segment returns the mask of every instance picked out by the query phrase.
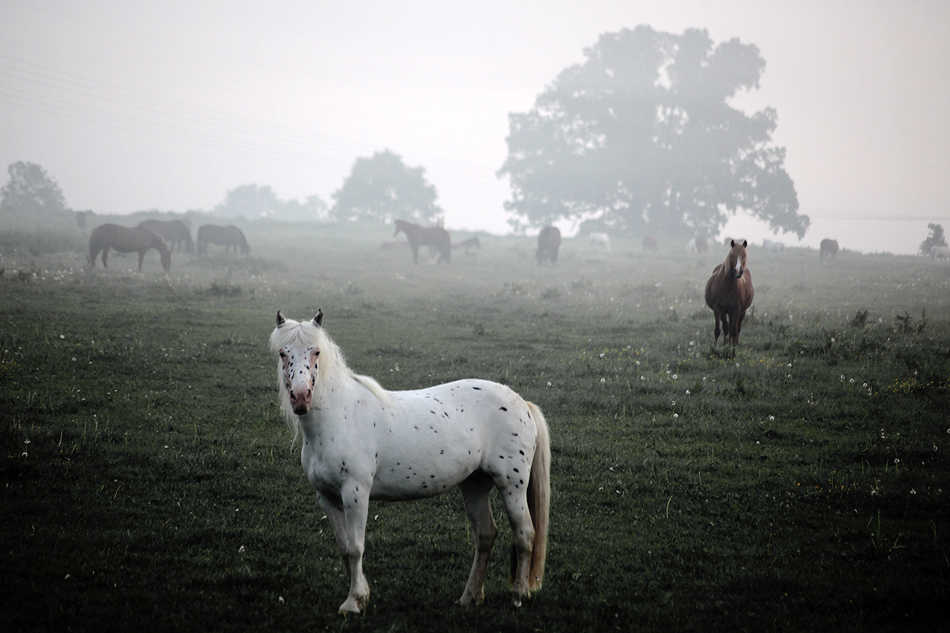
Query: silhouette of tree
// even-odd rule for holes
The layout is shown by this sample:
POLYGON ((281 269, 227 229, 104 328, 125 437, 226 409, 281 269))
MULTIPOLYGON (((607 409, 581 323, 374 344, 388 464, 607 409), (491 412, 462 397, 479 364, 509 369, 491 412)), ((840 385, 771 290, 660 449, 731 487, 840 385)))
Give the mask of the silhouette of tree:
POLYGON ((682 36, 658 32, 645 25, 634 29, 601 35, 597 43, 585 51, 586 61, 563 70, 552 84, 538 96, 532 111, 509 114, 508 157, 497 176, 509 176, 513 198, 505 203, 513 227, 540 226, 563 218, 617 232, 662 234, 671 237, 718 232, 730 215, 742 210, 769 223, 773 230, 804 235, 810 220, 800 213, 795 186, 783 166, 786 150, 770 145, 778 116, 772 107, 748 115, 729 104, 738 93, 758 88, 765 63, 756 47, 734 39, 715 46, 705 30, 687 30, 682 36))
POLYGON ((923 255, 929 255, 932 247, 937 246, 948 246, 944 236, 944 230, 940 224, 928 223, 928 228, 930 232, 927 238, 920 244, 920 253, 923 255))
POLYGON ((435 187, 426 181, 423 167, 407 167, 400 156, 386 149, 375 154, 370 158, 358 158, 341 188, 330 196, 335 200, 330 212, 332 217, 342 220, 359 220, 385 222, 398 218, 420 223, 433 223, 442 215, 442 210, 436 202, 437 194, 435 187))
POLYGON ((67 210, 64 196, 55 180, 49 176, 41 166, 32 163, 19 161, 10 165, 7 170, 10 177, 8 182, 0 191, 0 213, 20 213, 35 216, 61 213, 67 210))

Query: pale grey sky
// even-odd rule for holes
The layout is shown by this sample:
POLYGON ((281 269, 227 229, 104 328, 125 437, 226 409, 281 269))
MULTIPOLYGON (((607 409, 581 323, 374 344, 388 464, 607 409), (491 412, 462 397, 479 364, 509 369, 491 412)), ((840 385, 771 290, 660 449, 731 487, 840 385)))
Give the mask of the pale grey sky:
MULTIPOLYGON (((716 43, 733 38, 758 46, 767 66, 759 90, 739 102, 748 110, 771 106, 779 113, 774 143, 787 149, 786 165, 813 226, 802 243, 814 247, 823 236, 837 237, 843 248, 911 254, 926 235, 926 222, 941 222, 950 231, 950 57, 950 3, 941 1, 657 1, 407 2, 229 1, 0 0, 0 168, 20 160, 41 164, 59 183, 71 207, 105 213, 159 210, 212 209, 230 189, 248 183, 271 186, 282 200, 317 194, 329 203, 357 158, 390 148, 410 165, 423 167, 438 191, 449 228, 506 232, 508 184, 494 176, 506 157, 507 114, 529 110, 536 96, 566 67, 579 61, 601 33, 648 24, 658 30, 680 33, 687 28, 705 28, 716 43)), ((774 236, 742 218, 726 229, 757 239, 774 236)), ((798 245, 794 235, 777 238, 798 245)))

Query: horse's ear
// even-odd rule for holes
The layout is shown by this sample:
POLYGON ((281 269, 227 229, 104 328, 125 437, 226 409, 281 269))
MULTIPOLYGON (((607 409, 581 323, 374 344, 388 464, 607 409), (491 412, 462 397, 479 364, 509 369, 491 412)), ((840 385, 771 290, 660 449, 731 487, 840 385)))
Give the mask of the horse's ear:
POLYGON ((743 240, 743 248, 748 247, 748 243, 747 240, 743 240))
POLYGON ((731 241, 731 247, 735 247, 736 244, 734 239, 732 240, 731 241))
POLYGON ((280 311, 278 309, 276 316, 276 323, 277 327, 281 327, 285 322, 285 320, 280 311))
POLYGON ((322 310, 318 309, 317 313, 313 319, 313 323, 317 326, 322 326, 323 316, 322 310))

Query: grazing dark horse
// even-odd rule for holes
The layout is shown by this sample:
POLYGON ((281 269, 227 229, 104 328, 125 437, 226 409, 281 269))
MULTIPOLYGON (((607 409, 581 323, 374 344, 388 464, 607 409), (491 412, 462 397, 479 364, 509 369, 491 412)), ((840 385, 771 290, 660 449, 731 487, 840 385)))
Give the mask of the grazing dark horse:
POLYGON ((731 343, 737 345, 742 324, 747 310, 752 304, 754 295, 751 274, 746 265, 747 255, 746 251, 747 241, 737 242, 733 240, 729 251, 724 262, 716 267, 705 288, 705 302, 714 311, 715 325, 715 339, 717 343, 721 331, 724 332, 724 344, 731 343))
POLYGON ((559 249, 561 242, 561 235, 560 230, 556 227, 548 225, 544 227, 538 235, 538 243, 536 255, 538 265, 542 265, 546 263, 556 264, 558 259, 559 249))
POLYGON ((137 270, 141 271, 144 257, 147 251, 153 248, 159 251, 163 268, 167 272, 171 265, 171 252, 161 236, 151 229, 143 227, 128 228, 114 224, 103 224, 95 228, 90 235, 89 252, 89 266, 94 268, 97 255, 101 252, 101 258, 104 268, 108 268, 107 261, 110 249, 123 253, 137 252, 139 257, 137 270))
POLYGON ((153 219, 149 219, 139 223, 139 227, 146 227, 152 229, 162 237, 172 249, 181 251, 183 247, 188 254, 192 254, 194 249, 193 243, 188 226, 182 221, 177 219, 166 221, 153 219))
POLYGON ((643 238, 642 248, 643 252, 650 251, 658 251, 658 246, 656 238, 653 236, 648 235, 643 238))
POLYGON ((824 258, 826 255, 832 258, 836 258, 836 255, 839 249, 839 246, 836 240, 826 238, 821 240, 820 245, 820 258, 824 258))
POLYGON ((469 239, 463 241, 459 243, 455 243, 451 245, 452 250, 464 250, 466 253, 472 249, 480 249, 481 247, 479 238, 476 236, 469 239))
POLYGON ((449 263, 451 255, 451 240, 448 231, 439 226, 426 228, 400 219, 395 219, 394 238, 401 232, 405 233, 409 244, 412 250, 414 263, 418 265, 418 252, 419 246, 429 246, 436 249, 439 253, 438 263, 449 263))
POLYGON ((209 243, 214 245, 225 246, 225 253, 229 252, 232 245, 236 254, 240 248, 240 255, 248 255, 250 251, 247 241, 242 231, 233 225, 223 226, 208 224, 199 227, 196 238, 198 255, 207 255, 207 247, 209 243))

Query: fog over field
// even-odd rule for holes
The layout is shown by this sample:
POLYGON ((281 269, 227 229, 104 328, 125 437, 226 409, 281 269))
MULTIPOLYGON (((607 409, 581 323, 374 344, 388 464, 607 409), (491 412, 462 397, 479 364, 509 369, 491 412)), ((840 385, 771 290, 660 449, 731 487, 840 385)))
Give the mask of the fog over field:
POLYGON ((317 196, 329 203, 357 159, 388 149, 421 168, 437 190, 447 228, 508 233, 506 202, 513 196, 508 178, 496 176, 508 156, 509 114, 527 112, 564 69, 581 62, 600 35, 644 25, 675 35, 692 28, 705 29, 716 45, 734 39, 756 46, 766 64, 758 90, 737 95, 732 102, 748 113, 771 107, 778 113, 772 144, 785 150, 785 166, 811 225, 802 241, 792 234, 775 234, 741 214, 722 230, 760 242, 764 237, 816 248, 823 237, 835 237, 843 248, 865 252, 916 253, 931 221, 950 226, 950 89, 949 4, 935 1, 675 2, 481 2, 471 5, 414 0, 408 3, 244 2, 70 2, 0 0, 0 167, 23 161, 41 165, 59 184, 70 208, 106 214, 215 208, 231 189, 251 183, 271 187, 283 201, 317 196))

